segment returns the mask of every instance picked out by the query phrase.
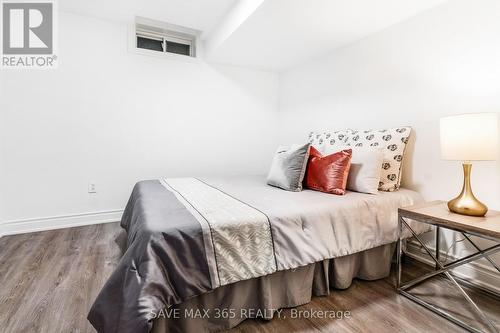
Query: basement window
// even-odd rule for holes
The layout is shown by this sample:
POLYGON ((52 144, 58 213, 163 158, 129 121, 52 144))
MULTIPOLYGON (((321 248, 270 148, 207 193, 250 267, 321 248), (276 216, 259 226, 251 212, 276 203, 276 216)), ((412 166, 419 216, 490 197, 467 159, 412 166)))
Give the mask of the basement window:
POLYGON ((151 26, 147 26, 143 24, 136 24, 135 39, 136 47, 139 49, 143 49, 157 52, 168 53, 192 57, 196 57, 195 47, 196 45, 196 35, 180 31, 176 31, 159 27, 151 26))

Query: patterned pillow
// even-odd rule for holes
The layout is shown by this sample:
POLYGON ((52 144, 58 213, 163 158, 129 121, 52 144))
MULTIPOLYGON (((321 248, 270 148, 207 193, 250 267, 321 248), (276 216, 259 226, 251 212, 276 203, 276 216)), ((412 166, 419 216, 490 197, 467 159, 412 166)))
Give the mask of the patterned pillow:
POLYGON ((334 146, 342 147, 346 147, 350 134, 350 130, 338 130, 340 131, 326 132, 310 132, 309 137, 309 141, 313 147, 317 149, 320 153, 324 153, 327 148, 336 147, 334 146))
POLYGON ((379 190, 384 191, 394 191, 399 189, 401 180, 402 162, 405 150, 411 131, 411 127, 400 127, 396 128, 383 130, 349 130, 347 145, 357 147, 378 147, 383 149, 384 156, 380 181, 379 186, 379 190))

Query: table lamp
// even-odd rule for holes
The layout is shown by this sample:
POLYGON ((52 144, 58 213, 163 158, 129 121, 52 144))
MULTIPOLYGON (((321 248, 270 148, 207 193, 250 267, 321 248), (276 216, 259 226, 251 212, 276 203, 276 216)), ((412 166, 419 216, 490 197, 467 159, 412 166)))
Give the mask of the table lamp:
POLYGON ((441 118, 440 123, 440 131, 441 151, 442 159, 447 160, 458 160, 463 162, 463 169, 464 175, 462 191, 457 197, 448 202, 448 206, 449 210, 455 213, 472 216, 484 216, 488 210, 487 206, 479 201, 472 193, 470 175, 472 166, 471 161, 479 161, 496 160, 498 153, 498 113, 475 113, 473 114, 466 114, 449 116, 441 118))

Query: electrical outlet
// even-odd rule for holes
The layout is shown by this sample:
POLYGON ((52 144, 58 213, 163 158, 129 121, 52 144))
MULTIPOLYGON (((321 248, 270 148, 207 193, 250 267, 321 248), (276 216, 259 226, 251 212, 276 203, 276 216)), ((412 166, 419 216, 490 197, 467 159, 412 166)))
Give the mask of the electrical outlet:
POLYGON ((95 182, 89 182, 88 187, 88 193, 97 193, 96 186, 95 182))

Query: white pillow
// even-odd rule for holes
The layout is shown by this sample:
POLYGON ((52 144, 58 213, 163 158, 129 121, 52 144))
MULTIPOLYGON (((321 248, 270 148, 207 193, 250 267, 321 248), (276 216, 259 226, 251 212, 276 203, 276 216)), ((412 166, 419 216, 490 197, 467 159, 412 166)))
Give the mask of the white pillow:
MULTIPOLYGON (((377 194, 379 186, 384 154, 382 149, 374 148, 369 148, 351 147, 347 146, 341 149, 352 149, 352 154, 351 165, 347 182, 347 189, 352 191, 373 194, 377 194)), ((325 147, 324 152, 327 155, 331 154, 338 151, 339 147, 325 147)))

